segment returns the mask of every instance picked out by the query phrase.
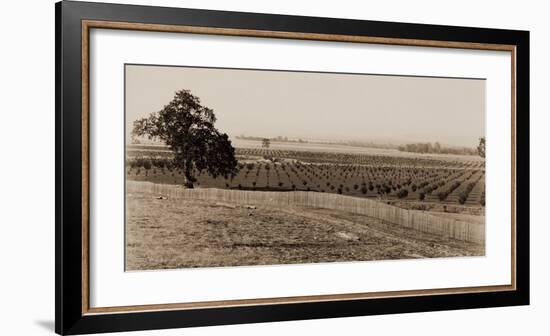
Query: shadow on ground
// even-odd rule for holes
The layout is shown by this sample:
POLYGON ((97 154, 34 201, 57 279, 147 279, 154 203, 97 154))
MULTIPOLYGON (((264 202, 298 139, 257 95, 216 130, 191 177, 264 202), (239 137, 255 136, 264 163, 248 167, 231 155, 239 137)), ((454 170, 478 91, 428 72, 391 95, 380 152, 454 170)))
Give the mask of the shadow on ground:
POLYGON ((48 331, 54 332, 55 328, 55 322, 52 320, 38 320, 34 322, 37 325, 48 331))

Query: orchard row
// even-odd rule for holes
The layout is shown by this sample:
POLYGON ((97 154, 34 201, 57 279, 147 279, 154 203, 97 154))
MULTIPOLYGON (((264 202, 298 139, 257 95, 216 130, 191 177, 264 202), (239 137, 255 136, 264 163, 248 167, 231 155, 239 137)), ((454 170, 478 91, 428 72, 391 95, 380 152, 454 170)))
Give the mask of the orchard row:
MULTIPOLYGON (((298 162, 297 157, 286 153, 281 157, 273 155, 267 159, 255 160, 248 158, 238 163, 236 176, 214 176, 196 171, 197 186, 249 190, 264 190, 287 191, 298 190, 335 193, 360 197, 368 197, 386 199, 398 199, 414 201, 484 206, 485 172, 480 162, 470 162, 430 160, 420 163, 411 158, 372 156, 370 161, 349 163, 344 153, 341 157, 342 161, 326 162, 327 158, 318 157, 307 162, 303 156, 298 162)), ((144 180, 158 183, 183 184, 185 180, 183 172, 172 165, 170 159, 159 155, 144 157, 133 157, 128 159, 126 169, 128 180, 144 180)), ((328 153, 332 156, 342 154, 328 153)))

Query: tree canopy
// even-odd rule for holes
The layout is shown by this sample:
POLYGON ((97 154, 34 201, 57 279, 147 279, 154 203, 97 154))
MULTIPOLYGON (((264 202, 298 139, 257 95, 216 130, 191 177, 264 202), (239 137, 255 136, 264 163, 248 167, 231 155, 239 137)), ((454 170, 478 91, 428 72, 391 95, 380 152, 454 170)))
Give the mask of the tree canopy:
POLYGON ((415 143, 402 145, 398 146, 398 150, 401 151, 417 153, 430 153, 445 154, 468 155, 476 155, 480 153, 475 148, 461 147, 449 147, 443 146, 438 142, 432 143, 415 143))
POLYGON ((151 113, 148 117, 134 121, 132 136, 146 136, 150 139, 157 139, 163 141, 174 153, 173 163, 178 168, 182 170, 186 179, 186 186, 191 188, 196 180, 195 173, 205 171, 214 177, 221 176, 227 177, 236 175, 237 169, 237 161, 235 157, 235 151, 227 134, 219 132, 214 126, 216 118, 213 110, 202 105, 200 99, 189 91, 184 89, 176 92, 174 98, 160 111, 151 113))

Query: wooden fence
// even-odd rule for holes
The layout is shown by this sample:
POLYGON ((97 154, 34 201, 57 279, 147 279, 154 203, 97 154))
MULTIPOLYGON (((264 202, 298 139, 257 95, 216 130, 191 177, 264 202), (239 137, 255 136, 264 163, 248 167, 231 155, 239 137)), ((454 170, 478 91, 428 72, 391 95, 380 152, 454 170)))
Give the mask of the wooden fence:
POLYGON ((180 186, 136 181, 126 181, 126 192, 148 192, 173 198, 206 200, 233 203, 241 205, 266 205, 271 207, 282 208, 292 206, 324 208, 344 211, 364 215, 424 232, 436 234, 456 239, 484 244, 485 236, 485 228, 483 224, 459 221, 455 219, 432 215, 427 213, 403 209, 374 200, 336 194, 301 191, 278 192, 234 190, 207 188, 187 189, 180 186))

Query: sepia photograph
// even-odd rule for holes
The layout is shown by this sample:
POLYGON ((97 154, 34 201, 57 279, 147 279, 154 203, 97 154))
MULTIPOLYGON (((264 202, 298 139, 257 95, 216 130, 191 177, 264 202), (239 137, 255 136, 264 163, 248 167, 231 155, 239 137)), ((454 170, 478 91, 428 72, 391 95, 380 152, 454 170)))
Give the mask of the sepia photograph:
POLYGON ((190 268, 370 261, 485 256, 485 136, 486 80, 482 78, 427 77, 374 74, 198 67, 165 65, 125 64, 125 271, 136 271, 190 268))

